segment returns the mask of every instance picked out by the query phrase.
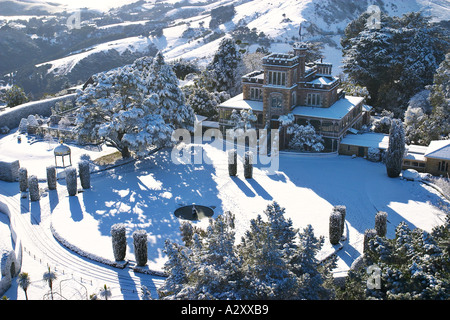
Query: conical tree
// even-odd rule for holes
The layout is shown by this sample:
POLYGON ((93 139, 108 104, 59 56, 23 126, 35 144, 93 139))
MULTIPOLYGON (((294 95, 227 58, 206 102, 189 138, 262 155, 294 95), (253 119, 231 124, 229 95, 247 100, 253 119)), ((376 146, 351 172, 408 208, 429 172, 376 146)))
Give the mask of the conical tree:
POLYGON ((405 152, 405 134, 402 122, 397 119, 392 119, 389 137, 389 146, 386 152, 386 167, 388 176, 392 178, 398 177, 402 171, 403 159, 405 152))

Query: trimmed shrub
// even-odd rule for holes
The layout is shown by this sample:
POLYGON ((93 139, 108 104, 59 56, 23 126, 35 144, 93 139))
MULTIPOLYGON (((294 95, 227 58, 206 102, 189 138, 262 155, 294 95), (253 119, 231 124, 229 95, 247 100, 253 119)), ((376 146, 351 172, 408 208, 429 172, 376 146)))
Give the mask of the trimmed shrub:
POLYGON ((133 239, 134 251, 135 255, 136 263, 139 266, 145 266, 147 263, 148 258, 147 257, 147 253, 148 241, 147 234, 145 230, 135 230, 132 235, 133 239))
POLYGON ((28 182, 30 198, 31 201, 38 201, 40 200, 40 196, 39 185, 37 177, 34 175, 33 175, 28 178, 28 182))
POLYGON ((387 232, 387 213, 382 211, 380 211, 376 214, 375 219, 375 228, 377 235, 381 237, 385 237, 387 232))
POLYGON ((363 253, 366 253, 368 248, 369 242, 371 239, 375 239, 375 238, 377 235, 377 233, 375 229, 366 229, 364 233, 363 251, 363 253))
POLYGON ((341 231, 341 236, 343 236, 344 232, 345 225, 346 211, 346 206, 342 205, 338 205, 334 207, 333 210, 337 212, 341 215, 341 225, 340 227, 341 231))
POLYGON ((125 257, 126 253, 127 244, 126 239, 126 232, 125 225, 122 223, 117 223, 112 226, 111 229, 112 243, 114 256, 116 261, 123 261, 125 257))
POLYGON ((237 152, 234 148, 233 150, 228 151, 228 167, 229 175, 232 176, 236 176, 237 174, 237 152))
POLYGON ((368 149, 368 155, 367 157, 369 161, 375 162, 379 162, 381 158, 381 153, 379 148, 371 147, 369 148, 368 149))
POLYGON ((81 161, 80 161, 78 165, 81 185, 83 189, 89 189, 90 187, 90 165, 88 161, 83 160, 81 161))
POLYGON ((329 225, 329 234, 330 242, 333 246, 334 245, 338 244, 341 238, 341 227, 342 221, 341 223, 342 215, 338 212, 333 210, 330 216, 329 225))
POLYGON ((49 190, 56 190, 57 186, 56 170, 55 166, 50 166, 46 168, 47 176, 47 182, 49 190))
POLYGON ((23 167, 21 169, 20 167, 18 171, 19 175, 19 187, 21 192, 26 192, 28 188, 28 178, 27 169, 23 167))
POLYGON ((66 177, 65 177, 67 189, 69 196, 75 196, 77 193, 77 175, 76 168, 72 167, 69 167, 65 169, 65 173, 66 177))
POLYGON ((244 162, 244 177, 247 179, 251 179, 253 174, 253 152, 249 151, 247 151, 246 153, 245 151, 244 162))

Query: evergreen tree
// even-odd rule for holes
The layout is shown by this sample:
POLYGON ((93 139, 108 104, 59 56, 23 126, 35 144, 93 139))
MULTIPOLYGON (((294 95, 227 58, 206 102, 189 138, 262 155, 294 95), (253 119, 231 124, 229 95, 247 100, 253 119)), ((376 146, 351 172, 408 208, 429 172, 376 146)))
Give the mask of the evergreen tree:
POLYGON ((119 150, 124 158, 130 157, 133 150, 137 156, 145 156, 151 151, 152 147, 163 147, 171 144, 171 135, 174 129, 183 128, 192 129, 194 118, 192 109, 184 105, 184 96, 178 86, 178 80, 169 66, 165 64, 162 54, 159 53, 154 59, 146 57, 138 59, 132 64, 93 76, 94 83, 90 85, 83 91, 78 91, 77 103, 80 107, 77 119, 77 128, 81 136, 92 138, 103 139, 111 144, 119 150))
POLYGON ((344 61, 344 71, 348 76, 350 81, 367 88, 370 94, 369 103, 379 109, 388 107, 397 117, 402 115, 410 98, 433 81, 433 75, 440 62, 444 59, 444 54, 448 49, 449 41, 445 31, 420 13, 409 13, 399 17, 390 17, 381 13, 381 28, 369 28, 367 24, 369 14, 365 13, 347 26, 341 43, 343 47, 344 61))
POLYGON ((11 108, 16 106, 27 102, 28 98, 22 88, 16 85, 11 86, 13 87, 7 89, 3 94, 3 95, 2 99, 6 102, 6 106, 11 108))
POLYGON ((334 259, 322 263, 315 258, 323 243, 323 238, 317 239, 314 235, 311 225, 300 232, 292 226, 292 221, 284 216, 285 210, 273 201, 264 212, 265 220, 261 215, 250 221, 250 228, 237 245, 235 238, 234 215, 228 212, 220 216, 215 220, 211 219, 206 231, 186 226, 182 227, 183 238, 188 245, 182 246, 170 241, 166 241, 166 252, 169 258, 164 269, 169 275, 165 283, 159 290, 160 296, 165 299, 330 299, 333 295, 330 283, 330 271, 334 265, 334 259))
POLYGON ((184 95, 179 87, 177 77, 169 65, 165 63, 164 58, 161 52, 158 52, 151 65, 145 62, 146 58, 138 59, 135 63, 141 72, 147 73, 147 77, 144 77, 143 84, 148 91, 148 93, 153 93, 157 96, 158 104, 157 114, 162 116, 166 124, 168 124, 175 129, 181 128, 193 130, 194 118, 194 114, 192 108, 186 105, 184 95))
POLYGON ((245 69, 240 52, 234 40, 229 38, 224 38, 221 42, 217 51, 212 61, 207 68, 210 73, 210 81, 212 81, 213 91, 225 91, 233 97, 242 91, 241 84, 241 78, 245 69))
POLYGON ((218 105, 231 97, 225 92, 210 92, 205 88, 196 86, 188 97, 186 103, 186 104, 190 106, 196 114, 204 116, 211 120, 217 120, 218 116, 218 105))
POLYGON ((164 267, 164 271, 168 274, 168 276, 164 283, 158 290, 159 297, 163 299, 167 298, 178 299, 178 294, 183 291, 187 287, 189 279, 190 264, 189 262, 188 249, 181 246, 176 243, 166 239, 164 252, 169 257, 164 267))
POLYGON ((375 237, 368 243, 367 258, 370 264, 375 264, 381 269, 381 289, 367 289, 367 280, 369 275, 364 268, 351 271, 346 282, 345 291, 341 297, 347 299, 382 299, 435 300, 448 300, 450 296, 450 260, 448 247, 449 239, 449 220, 448 215, 446 221, 442 226, 435 228, 431 234, 419 229, 411 230, 405 222, 401 223, 397 226, 394 239, 388 239, 384 237, 375 237))
POLYGON ((405 135, 402 122, 396 119, 392 121, 389 137, 389 145, 388 149, 386 153, 386 167, 388 176, 392 178, 398 177, 400 174, 402 169, 403 159, 405 152, 405 135))
MULTIPOLYGON (((448 139, 450 136, 450 52, 445 56, 445 60, 441 63, 434 76, 433 84, 430 88, 430 95, 429 100, 433 109, 430 117, 430 121, 426 124, 433 124, 433 131, 429 138, 430 142, 432 140, 448 139)), ((427 130, 430 130, 429 125, 427 130)))
POLYGON ((310 151, 319 152, 324 149, 323 140, 322 136, 316 133, 315 129, 309 122, 306 126, 294 124, 288 127, 287 132, 288 134, 292 135, 290 139, 289 146, 290 148, 302 151, 310 151))

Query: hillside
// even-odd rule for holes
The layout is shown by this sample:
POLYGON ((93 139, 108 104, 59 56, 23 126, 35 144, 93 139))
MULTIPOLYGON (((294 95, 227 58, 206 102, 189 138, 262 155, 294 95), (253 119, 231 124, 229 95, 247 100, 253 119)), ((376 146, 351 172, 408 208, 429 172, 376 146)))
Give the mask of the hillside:
MULTIPOLYGON (((90 3, 86 1, 78 1, 76 5, 83 8, 79 13, 79 21, 72 20, 76 11, 75 3, 64 0, 50 2, 30 1, 1 1, 0 18, 0 62, 0 75, 15 73, 14 81, 38 98, 45 92, 55 93, 64 87, 72 86, 84 81, 92 74, 126 64, 143 55, 154 55, 158 50, 162 50, 167 60, 182 59, 193 60, 200 65, 205 65, 213 55, 223 37, 232 36, 242 41, 244 49, 251 52, 262 46, 269 51, 285 52, 290 50, 292 43, 299 40, 299 27, 302 22, 302 39, 322 43, 324 58, 335 65, 334 74, 340 74, 341 58, 340 37, 346 25, 374 4, 390 15, 399 15, 413 11, 421 11, 439 21, 450 17, 450 4, 443 0, 400 0, 369 0, 357 1, 335 0, 287 0, 283 1, 263 0, 229 0, 139 1, 132 3, 122 0, 90 3), (228 9, 233 7, 235 11, 230 13, 228 9)), ((10 76, 3 79, 4 84, 11 81, 10 76)))

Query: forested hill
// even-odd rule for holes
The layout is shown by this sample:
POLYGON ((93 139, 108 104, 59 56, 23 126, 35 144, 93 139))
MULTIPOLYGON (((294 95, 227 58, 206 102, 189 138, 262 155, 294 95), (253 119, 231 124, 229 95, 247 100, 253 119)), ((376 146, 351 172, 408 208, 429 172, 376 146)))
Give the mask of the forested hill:
MULTIPOLYGON (((34 99, 39 99, 46 93, 54 94, 62 89, 74 86, 84 82, 93 74, 130 63, 142 56, 153 56, 160 49, 167 60, 186 59, 203 66, 208 63, 225 35, 240 40, 241 51, 250 52, 258 50, 286 52, 290 50, 292 43, 299 40, 299 27, 302 23, 302 39, 322 44, 324 58, 337 66, 341 66, 342 58, 341 38, 347 25, 356 19, 372 5, 378 6, 382 12, 394 16, 417 10, 437 21, 449 19, 450 7, 446 0, 425 0, 362 0, 357 1, 335 0, 227 0, 139 1, 130 3, 120 0, 106 2, 103 7, 100 2, 92 2, 95 7, 79 9, 68 5, 69 1, 57 0, 50 3, 38 0, 30 1, 0 1, 0 87, 13 83, 23 87, 25 92, 34 99)), ((335 66, 334 72, 337 76, 343 70, 335 66)), ((80 1, 80 6, 90 5, 88 1, 80 1)))

